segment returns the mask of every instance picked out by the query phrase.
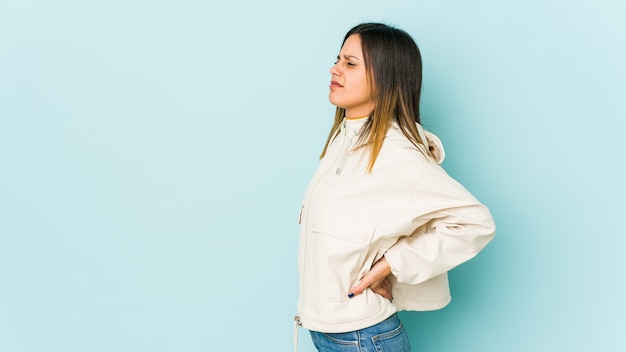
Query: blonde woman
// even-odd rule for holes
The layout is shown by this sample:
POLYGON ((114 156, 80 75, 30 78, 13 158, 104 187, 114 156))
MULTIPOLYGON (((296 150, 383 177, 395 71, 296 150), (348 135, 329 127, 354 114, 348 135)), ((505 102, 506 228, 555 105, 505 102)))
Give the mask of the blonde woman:
POLYGON ((451 300, 446 272, 475 256, 495 235, 495 226, 489 210, 439 166, 445 156, 440 140, 421 127, 419 110, 422 72, 420 52, 415 42, 406 32, 384 24, 365 23, 352 28, 345 37, 335 64, 330 70, 331 78, 329 100, 338 108, 317 170, 306 192, 300 214, 299 272, 300 279, 297 324, 309 330, 318 351, 354 351, 399 352, 410 351, 409 340, 396 313, 401 310, 435 310, 446 306, 451 300))

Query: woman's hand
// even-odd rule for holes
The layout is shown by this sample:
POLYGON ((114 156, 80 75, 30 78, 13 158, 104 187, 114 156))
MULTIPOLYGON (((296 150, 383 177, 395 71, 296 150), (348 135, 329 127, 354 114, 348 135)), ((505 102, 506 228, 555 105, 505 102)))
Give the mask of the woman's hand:
POLYGON ((369 272, 364 275, 356 286, 352 287, 348 295, 349 298, 359 295, 369 287, 374 292, 386 298, 391 301, 392 299, 392 290, 391 283, 388 277, 391 273, 391 269, 384 256, 373 265, 369 272))

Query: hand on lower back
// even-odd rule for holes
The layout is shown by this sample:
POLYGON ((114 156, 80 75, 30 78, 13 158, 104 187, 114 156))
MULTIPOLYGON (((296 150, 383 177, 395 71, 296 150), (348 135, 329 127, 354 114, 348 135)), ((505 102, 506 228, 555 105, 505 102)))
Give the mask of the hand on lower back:
POLYGON ((391 282, 388 277, 391 275, 391 269, 384 256, 373 265, 369 272, 366 273, 356 285, 351 288, 348 294, 349 298, 359 295, 369 287, 374 292, 392 301, 392 291, 391 282))

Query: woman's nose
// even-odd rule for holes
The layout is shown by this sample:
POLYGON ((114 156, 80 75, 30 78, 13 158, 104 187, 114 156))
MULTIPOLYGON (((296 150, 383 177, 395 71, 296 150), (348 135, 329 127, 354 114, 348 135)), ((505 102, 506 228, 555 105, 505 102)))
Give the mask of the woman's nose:
POLYGON ((338 63, 335 63, 329 70, 332 76, 338 76, 340 75, 340 71, 338 65, 338 63))

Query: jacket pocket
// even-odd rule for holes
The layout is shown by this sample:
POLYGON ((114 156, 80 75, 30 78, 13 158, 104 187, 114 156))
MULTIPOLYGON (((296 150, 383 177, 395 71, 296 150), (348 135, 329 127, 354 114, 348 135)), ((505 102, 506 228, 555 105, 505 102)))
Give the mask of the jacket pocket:
POLYGON ((309 287, 306 294, 318 303, 318 310, 332 310, 339 309, 332 304, 349 300, 347 294, 351 286, 371 267, 373 258, 376 252, 371 246, 377 226, 377 222, 370 219, 352 217, 327 211, 316 212, 311 223, 311 238, 309 242, 312 264, 309 268, 309 274, 316 278, 316 284, 309 287))
POLYGON ((372 241, 378 225, 378 221, 362 217, 356 217, 328 211, 321 211, 311 224, 311 229, 313 234, 330 236, 342 241, 348 241, 344 244, 348 247, 355 245, 368 246, 372 241))

